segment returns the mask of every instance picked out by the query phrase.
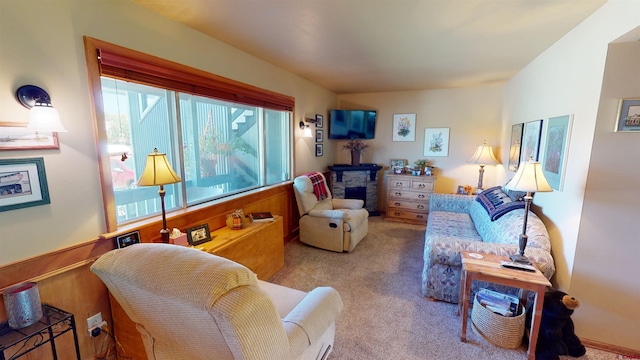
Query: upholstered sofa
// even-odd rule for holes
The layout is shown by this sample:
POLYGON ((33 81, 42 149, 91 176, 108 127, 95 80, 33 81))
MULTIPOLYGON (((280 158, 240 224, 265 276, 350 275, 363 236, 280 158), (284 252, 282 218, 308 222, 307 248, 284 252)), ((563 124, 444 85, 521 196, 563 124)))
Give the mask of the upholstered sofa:
MULTIPOLYGON (((486 197, 492 192, 506 198, 507 191, 499 187, 485 190, 481 195, 459 195, 433 194, 430 199, 430 209, 425 237, 424 262, 422 277, 422 294, 430 298, 454 303, 458 302, 461 271, 461 259, 460 254, 462 250, 506 256, 518 253, 519 248, 518 243, 522 229, 524 213, 524 204, 515 203, 521 194, 511 195, 512 203, 494 207, 486 204, 486 197), (478 201, 482 195, 485 202, 478 201)), ((529 211, 527 228, 528 243, 524 254, 536 265, 549 280, 555 271, 554 262, 550 252, 551 247, 548 233, 546 227, 535 213, 529 211)), ((480 287, 487 287, 513 294, 517 289, 474 282, 472 289, 473 294, 480 287)))

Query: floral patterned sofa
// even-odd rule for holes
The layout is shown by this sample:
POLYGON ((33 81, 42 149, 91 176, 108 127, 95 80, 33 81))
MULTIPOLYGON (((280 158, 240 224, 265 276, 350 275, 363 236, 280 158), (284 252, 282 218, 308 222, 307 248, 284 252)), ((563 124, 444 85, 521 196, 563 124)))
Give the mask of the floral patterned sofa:
MULTIPOLYGON (((501 205, 504 213, 495 217, 493 222, 489 210, 496 210, 476 199, 476 196, 433 194, 430 199, 430 209, 425 237, 424 258, 424 266, 422 276, 422 294, 430 298, 454 303, 458 303, 461 268, 460 250, 509 256, 518 252, 518 240, 522 230, 524 211, 524 204, 520 200, 521 206, 516 203, 518 195, 509 194, 514 202, 509 205, 501 205), (505 210, 505 206, 512 208, 505 210)), ((556 269, 550 251, 550 242, 548 233, 544 223, 530 210, 527 227, 528 243, 524 254, 534 262, 549 280, 556 269)), ((475 282, 472 286, 472 294, 482 287, 488 287, 495 290, 515 294, 518 289, 483 283, 475 282)), ((508 192, 499 187, 488 189, 477 197, 486 200, 487 194, 496 194, 505 198, 508 192)))

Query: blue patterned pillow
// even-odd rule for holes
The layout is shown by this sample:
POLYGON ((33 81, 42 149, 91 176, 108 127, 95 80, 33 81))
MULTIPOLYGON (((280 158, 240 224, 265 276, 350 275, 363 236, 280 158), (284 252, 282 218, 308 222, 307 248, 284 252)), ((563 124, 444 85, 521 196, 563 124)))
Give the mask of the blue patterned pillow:
POLYGON ((498 186, 488 189, 477 195, 476 200, 484 207, 492 221, 495 221, 505 214, 516 209, 523 209, 526 204, 522 201, 514 201, 509 195, 504 192, 500 186, 498 186))

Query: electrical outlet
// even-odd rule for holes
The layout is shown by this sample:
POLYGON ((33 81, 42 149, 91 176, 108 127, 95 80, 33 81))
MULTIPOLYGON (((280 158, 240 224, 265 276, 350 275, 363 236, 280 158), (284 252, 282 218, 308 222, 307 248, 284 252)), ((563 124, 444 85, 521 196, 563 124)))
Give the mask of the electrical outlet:
POLYGON ((88 329, 92 329, 98 326, 102 323, 103 319, 102 318, 101 312, 99 312, 88 318, 87 319, 87 327, 88 329))

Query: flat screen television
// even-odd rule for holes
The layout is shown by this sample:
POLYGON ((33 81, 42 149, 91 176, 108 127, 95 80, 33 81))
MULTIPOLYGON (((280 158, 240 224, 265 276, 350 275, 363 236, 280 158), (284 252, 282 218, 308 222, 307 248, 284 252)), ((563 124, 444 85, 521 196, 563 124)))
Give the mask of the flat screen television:
POLYGON ((375 110, 330 110, 329 119, 329 139, 373 139, 375 135, 375 129, 377 113, 375 110))

